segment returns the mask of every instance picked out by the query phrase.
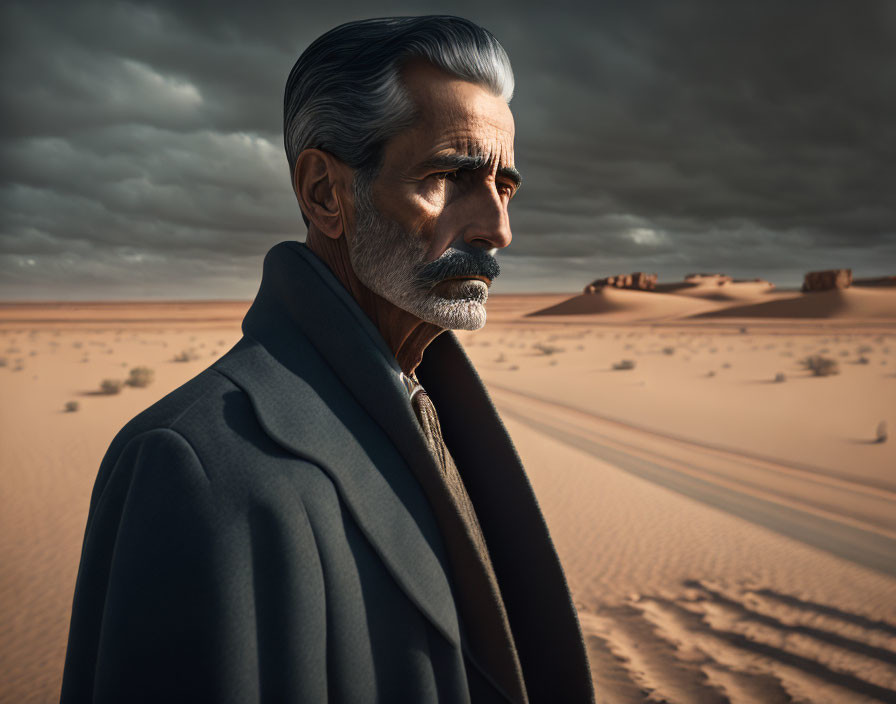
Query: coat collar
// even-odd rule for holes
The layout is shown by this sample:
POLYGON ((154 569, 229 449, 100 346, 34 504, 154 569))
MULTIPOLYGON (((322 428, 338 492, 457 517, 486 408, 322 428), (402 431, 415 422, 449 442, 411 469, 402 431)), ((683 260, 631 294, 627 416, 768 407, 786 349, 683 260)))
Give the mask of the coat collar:
POLYGON ((260 290, 243 323, 244 340, 214 367, 247 392, 263 428, 280 446, 320 467, 331 477, 360 527, 406 594, 455 647, 460 647, 459 627, 446 571, 446 562, 427 501, 416 485, 411 474, 395 462, 376 467, 367 450, 347 428, 370 427, 370 419, 384 431, 407 463, 435 463, 418 428, 398 364, 380 333, 333 274, 303 243, 285 242, 273 247, 266 257, 260 290), (356 410, 358 405, 366 412, 366 418, 356 410))

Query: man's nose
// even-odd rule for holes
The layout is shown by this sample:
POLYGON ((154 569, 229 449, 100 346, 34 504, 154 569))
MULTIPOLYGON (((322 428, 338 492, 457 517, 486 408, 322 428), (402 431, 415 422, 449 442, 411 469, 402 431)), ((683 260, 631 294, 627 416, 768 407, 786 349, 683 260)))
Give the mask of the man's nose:
POLYGON ((503 248, 509 245, 512 238, 507 205, 493 185, 489 188, 477 189, 477 192, 467 205, 467 222, 464 233, 464 241, 471 246, 483 249, 503 248))

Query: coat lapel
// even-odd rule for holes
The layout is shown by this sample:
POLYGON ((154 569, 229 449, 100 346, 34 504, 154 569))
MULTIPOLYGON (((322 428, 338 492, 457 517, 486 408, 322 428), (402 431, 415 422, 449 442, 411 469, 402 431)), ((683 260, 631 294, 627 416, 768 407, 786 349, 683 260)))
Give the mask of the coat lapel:
POLYGON ((457 465, 485 536, 512 630, 523 671, 530 703, 558 701, 558 682, 563 682, 561 701, 589 702, 594 699, 590 670, 578 619, 559 559, 521 461, 479 377, 454 334, 443 334, 429 345, 416 374, 437 407, 445 441, 457 465))
POLYGON ((248 393, 264 430, 284 448, 322 468, 334 481, 354 518, 401 588, 452 644, 460 648, 461 638, 442 546, 427 502, 405 464, 434 462, 421 434, 393 356, 378 331, 328 269, 301 243, 288 242, 275 246, 266 257, 261 288, 243 323, 244 339, 214 367, 248 393), (390 448, 381 447, 384 431, 400 454, 389 458, 390 448), (370 455, 380 452, 380 462, 370 455))

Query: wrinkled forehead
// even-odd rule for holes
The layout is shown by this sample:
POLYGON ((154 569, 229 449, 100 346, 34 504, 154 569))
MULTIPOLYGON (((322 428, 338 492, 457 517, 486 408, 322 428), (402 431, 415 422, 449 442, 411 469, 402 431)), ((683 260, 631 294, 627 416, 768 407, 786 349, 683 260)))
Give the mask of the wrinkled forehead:
POLYGON ((493 95, 487 88, 452 76, 430 65, 416 65, 404 71, 405 85, 417 111, 418 118, 411 129, 419 139, 419 146, 427 151, 426 158, 458 154, 478 159, 495 166, 513 166, 513 144, 515 129, 512 113, 503 98, 493 95))

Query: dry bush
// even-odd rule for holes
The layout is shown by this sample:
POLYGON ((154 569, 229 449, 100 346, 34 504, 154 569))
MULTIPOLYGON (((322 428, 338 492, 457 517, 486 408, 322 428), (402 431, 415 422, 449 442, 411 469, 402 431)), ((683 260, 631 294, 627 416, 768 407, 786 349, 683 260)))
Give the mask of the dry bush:
POLYGON ((786 381, 786 375, 781 372, 777 372, 774 378, 774 383, 782 383, 786 381))
POLYGON ((876 438, 875 442, 879 443, 883 443, 887 441, 888 437, 887 426, 886 421, 882 420, 878 425, 876 431, 876 438))
POLYGON ((75 400, 65 402, 64 411, 68 413, 77 412, 79 409, 79 402, 75 400))
POLYGON ((837 360, 817 354, 811 355, 804 359, 801 363, 807 370, 812 372, 813 376, 817 376, 822 377, 839 374, 839 364, 837 360))
POLYGON ((119 393, 122 389, 124 382, 118 379, 104 379, 100 385, 100 393, 107 395, 114 395, 119 393))
POLYGON ((125 383, 132 387, 139 388, 143 388, 149 385, 154 379, 154 370, 145 366, 141 366, 130 369, 129 376, 125 383))
POLYGON ((676 352, 674 347, 665 347, 662 349, 662 353, 666 355, 672 355, 676 352))
POLYGON ((5 367, 6 367, 8 362, 6 357, 0 357, 0 368, 5 367))
POLYGON ((519 369, 518 365, 512 365, 507 368, 510 371, 515 371, 519 369))
POLYGON ((188 362, 196 360, 198 357, 195 353, 193 349, 188 349, 176 354, 172 361, 179 362, 188 362))
POLYGON ((870 362, 869 358, 864 356, 860 356, 857 360, 857 364, 863 365, 867 365, 870 362))
POLYGON ((615 370, 631 370, 635 368, 636 364, 634 360, 625 359, 613 364, 612 367, 615 370))
POLYGON ((563 348, 539 342, 540 343, 535 343, 532 347, 536 350, 540 352, 545 355, 549 355, 564 351, 563 348))

